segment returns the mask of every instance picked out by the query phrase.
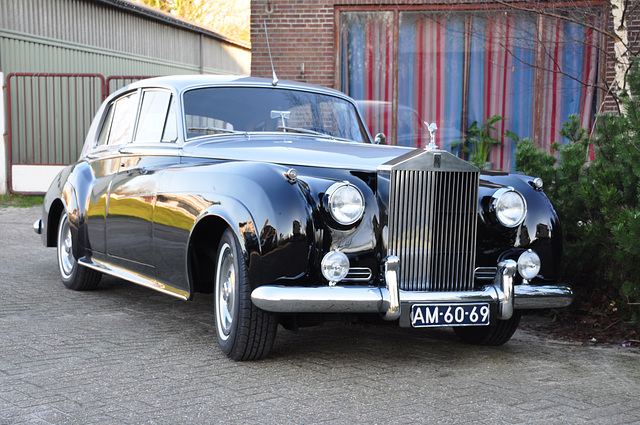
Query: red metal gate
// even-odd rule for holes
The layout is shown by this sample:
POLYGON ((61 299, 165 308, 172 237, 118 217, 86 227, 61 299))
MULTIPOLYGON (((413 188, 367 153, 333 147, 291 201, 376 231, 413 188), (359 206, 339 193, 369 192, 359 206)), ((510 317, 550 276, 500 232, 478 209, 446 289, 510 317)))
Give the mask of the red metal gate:
POLYGON ((9 166, 8 185, 13 192, 12 179, 12 167, 16 165, 66 165, 76 160, 81 152, 85 137, 93 117, 103 100, 112 92, 127 84, 148 77, 144 76, 113 76, 106 78, 100 74, 38 73, 9 73, 6 78, 7 118, 7 134, 9 166))
POLYGON ((110 76, 106 78, 105 87, 106 92, 110 94, 123 87, 133 82, 152 77, 148 76, 138 76, 122 75, 117 76, 110 76))

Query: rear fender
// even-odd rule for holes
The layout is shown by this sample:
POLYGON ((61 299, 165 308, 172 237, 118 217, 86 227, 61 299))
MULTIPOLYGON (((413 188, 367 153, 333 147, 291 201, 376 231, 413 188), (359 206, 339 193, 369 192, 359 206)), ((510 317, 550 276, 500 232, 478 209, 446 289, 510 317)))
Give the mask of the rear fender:
POLYGON ((73 242, 73 254, 78 259, 87 255, 87 248, 89 244, 86 226, 86 207, 88 199, 78 196, 79 193, 89 193, 89 185, 93 180, 92 176, 86 176, 90 171, 81 163, 64 169, 55 178, 45 196, 43 204, 45 228, 43 230, 43 235, 46 239, 46 246, 55 246, 57 237, 57 228, 62 210, 67 211, 73 242))
MULTIPOLYGON (((64 209, 67 213, 73 242, 72 246, 74 257, 77 259, 84 256, 84 250, 79 242, 81 239, 81 233, 83 218, 84 214, 80 211, 78 203, 76 190, 73 185, 68 182, 66 182, 61 193, 60 198, 64 206, 64 209)), ((53 220, 57 220, 57 218, 52 216, 53 220)), ((59 224, 56 222, 56 229, 59 224)))

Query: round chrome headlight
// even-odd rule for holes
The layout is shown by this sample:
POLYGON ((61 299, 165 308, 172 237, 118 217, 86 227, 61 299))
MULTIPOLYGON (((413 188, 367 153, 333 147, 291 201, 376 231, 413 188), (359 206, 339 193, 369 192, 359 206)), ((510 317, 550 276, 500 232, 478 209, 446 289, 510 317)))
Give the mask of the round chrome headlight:
POLYGON ((491 204, 491 209, 494 213, 499 223, 504 226, 510 228, 516 227, 524 221, 526 214, 526 203, 524 197, 518 192, 511 188, 501 188, 494 193, 491 204))
POLYGON ((364 197, 358 188, 348 183, 335 183, 326 191, 327 208, 334 220, 341 225, 351 225, 357 222, 363 215, 365 207, 364 197))
POLYGON ((537 253, 531 250, 527 250, 521 254, 517 261, 518 271, 523 278, 527 280, 531 280, 539 274, 541 266, 541 262, 540 258, 537 253))
POLYGON ((346 255, 339 251, 335 250, 326 254, 322 259, 321 266, 322 274, 329 282, 334 284, 344 279, 348 273, 350 264, 346 255))

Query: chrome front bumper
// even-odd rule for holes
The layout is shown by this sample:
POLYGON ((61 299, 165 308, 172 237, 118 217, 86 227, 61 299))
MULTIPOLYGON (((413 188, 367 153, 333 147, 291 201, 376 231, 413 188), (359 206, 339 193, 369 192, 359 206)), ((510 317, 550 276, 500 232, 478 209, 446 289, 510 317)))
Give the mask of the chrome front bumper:
POLYGON ((497 306, 497 319, 506 320, 512 316, 514 309, 537 309, 567 307, 573 301, 573 290, 567 285, 514 285, 514 279, 518 268, 514 260, 507 260, 498 264, 498 270, 493 283, 477 291, 451 292, 416 292, 399 290, 397 281, 398 259, 390 256, 385 263, 385 275, 386 287, 362 286, 333 286, 295 287, 280 285, 267 285, 256 288, 251 295, 253 303, 263 310, 278 313, 381 313, 386 320, 397 320, 401 314, 401 307, 405 305, 409 307, 413 304, 436 303, 446 304, 487 302, 497 306))

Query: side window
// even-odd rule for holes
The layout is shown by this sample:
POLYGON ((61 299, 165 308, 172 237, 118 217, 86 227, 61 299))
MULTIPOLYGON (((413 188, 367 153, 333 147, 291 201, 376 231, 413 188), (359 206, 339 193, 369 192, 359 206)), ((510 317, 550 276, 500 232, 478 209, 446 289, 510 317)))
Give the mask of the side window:
POLYGON ((171 99, 170 92, 162 90, 148 90, 143 92, 139 118, 134 140, 137 142, 159 142, 163 136, 169 103, 171 99))
POLYGON ((107 142, 108 138, 111 128, 112 121, 114 108, 114 103, 111 103, 108 108, 102 126, 96 145, 98 147, 105 145, 107 142))
POLYGON ((113 105, 114 110, 111 128, 107 143, 110 145, 124 144, 129 142, 132 136, 134 120, 138 104, 138 94, 135 92, 116 100, 113 105))
POLYGON ((178 138, 177 124, 176 107, 175 102, 170 102, 170 106, 161 142, 176 142, 178 138))

